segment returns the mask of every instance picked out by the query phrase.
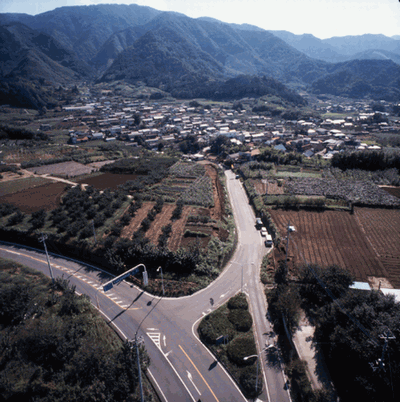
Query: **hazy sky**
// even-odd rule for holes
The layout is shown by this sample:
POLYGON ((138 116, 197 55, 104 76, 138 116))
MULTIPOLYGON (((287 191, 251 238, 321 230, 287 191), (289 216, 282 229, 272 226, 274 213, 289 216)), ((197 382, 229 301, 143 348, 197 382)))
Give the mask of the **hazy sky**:
POLYGON ((231 23, 246 23, 270 30, 286 30, 297 34, 310 33, 322 39, 334 36, 359 35, 367 33, 382 34, 387 36, 400 35, 400 0, 194 0, 194 2, 187 0, 45 0, 41 1, 29 0, 0 0, 0 12, 15 12, 35 15, 62 6, 101 4, 99 3, 128 4, 134 3, 165 11, 177 11, 193 18, 205 16, 231 23))

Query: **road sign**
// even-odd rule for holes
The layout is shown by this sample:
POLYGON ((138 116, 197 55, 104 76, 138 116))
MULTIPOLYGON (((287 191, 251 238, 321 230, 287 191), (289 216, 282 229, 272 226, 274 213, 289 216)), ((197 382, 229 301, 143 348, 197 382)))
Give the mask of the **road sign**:
POLYGON ((105 292, 109 290, 115 285, 119 283, 127 277, 131 275, 134 275, 142 271, 144 273, 143 274, 147 273, 144 265, 143 264, 139 264, 139 265, 129 270, 110 281, 103 285, 103 291, 105 292))

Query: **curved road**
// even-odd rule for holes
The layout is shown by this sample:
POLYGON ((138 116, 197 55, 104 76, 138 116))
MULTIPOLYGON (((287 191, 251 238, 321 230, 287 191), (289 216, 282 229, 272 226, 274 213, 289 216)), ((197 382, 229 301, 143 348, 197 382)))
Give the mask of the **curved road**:
MULTIPOLYGON (((50 256, 51 265, 55 276, 65 275, 75 287, 78 292, 87 294, 93 303, 121 333, 125 338, 132 339, 137 331, 138 338, 143 339, 151 361, 149 373, 163 401, 232 401, 246 401, 236 385, 220 364, 214 365, 215 359, 197 338, 196 327, 201 318, 224 303, 241 289, 249 296, 251 313, 254 321, 259 360, 264 372, 264 389, 259 399, 272 402, 290 401, 289 393, 285 386, 285 379, 278 359, 273 365, 267 365, 265 347, 274 343, 275 338, 266 316, 266 302, 259 279, 259 270, 262 258, 268 250, 264 246, 261 235, 254 227, 255 218, 240 181, 236 179, 232 172, 226 171, 227 185, 237 226, 239 239, 236 251, 221 275, 211 285, 191 296, 176 299, 160 298, 147 294, 125 282, 121 283, 104 294, 100 285, 111 279, 110 275, 96 268, 55 255, 50 256), (212 297, 214 304, 209 303, 212 297)), ((50 275, 45 254, 37 250, 3 244, 0 248, 0 256, 18 261, 50 275)))

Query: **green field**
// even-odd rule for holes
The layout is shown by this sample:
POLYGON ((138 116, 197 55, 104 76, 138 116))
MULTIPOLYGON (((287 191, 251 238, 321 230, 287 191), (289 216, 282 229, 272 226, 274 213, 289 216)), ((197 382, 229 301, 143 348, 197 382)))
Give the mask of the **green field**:
POLYGON ((0 196, 10 194, 30 188, 36 187, 44 184, 51 183, 51 180, 37 177, 30 177, 24 178, 14 180, 6 181, 4 182, 0 181, 0 196))

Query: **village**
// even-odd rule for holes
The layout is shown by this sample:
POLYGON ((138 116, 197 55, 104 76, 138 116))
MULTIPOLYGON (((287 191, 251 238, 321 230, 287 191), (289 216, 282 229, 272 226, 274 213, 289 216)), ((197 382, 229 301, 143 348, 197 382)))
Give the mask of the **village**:
MULTIPOLYGON (((379 101, 379 111, 373 109, 369 101, 354 101, 343 99, 341 105, 329 101, 309 102, 317 115, 326 117, 292 120, 285 120, 280 117, 269 117, 262 113, 253 113, 251 106, 255 99, 245 99, 237 104, 243 108, 228 108, 224 105, 208 103, 205 106, 196 101, 184 102, 173 101, 129 100, 119 97, 102 96, 98 99, 82 98, 73 105, 63 106, 65 116, 62 121, 69 127, 67 140, 69 144, 78 145, 87 141, 124 142, 126 146, 141 147, 159 151, 165 148, 176 148, 179 142, 190 138, 195 145, 196 152, 186 152, 186 157, 195 160, 209 158, 210 144, 216 137, 221 136, 228 138, 233 148, 240 151, 229 154, 228 159, 233 162, 251 160, 259 153, 258 148, 268 146, 283 152, 295 151, 307 158, 315 156, 324 159, 331 159, 335 153, 345 150, 381 150, 381 145, 375 141, 375 135, 396 134, 400 131, 400 120, 389 118, 389 114, 381 110, 392 110, 393 105, 384 101, 379 101)), ((42 124, 41 130, 51 130, 50 125, 42 124)))

